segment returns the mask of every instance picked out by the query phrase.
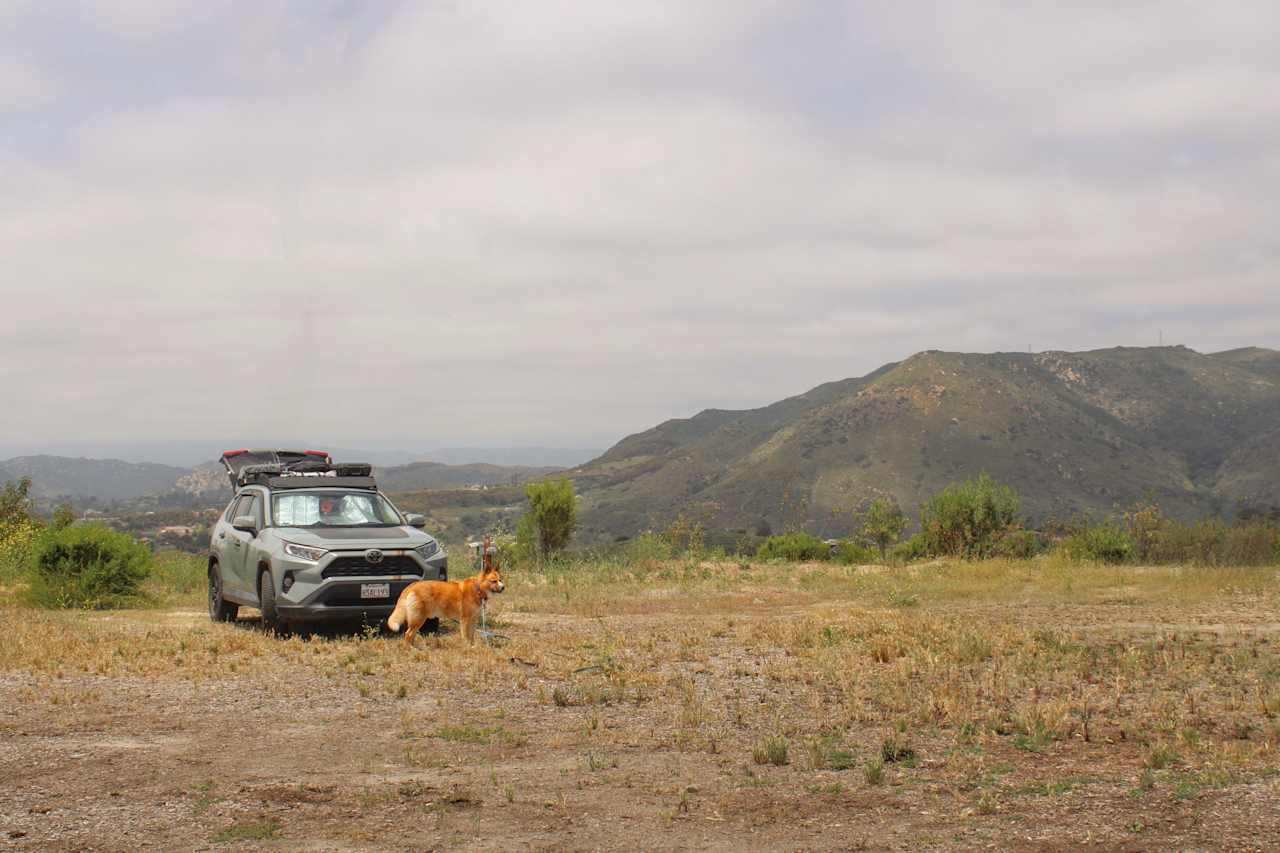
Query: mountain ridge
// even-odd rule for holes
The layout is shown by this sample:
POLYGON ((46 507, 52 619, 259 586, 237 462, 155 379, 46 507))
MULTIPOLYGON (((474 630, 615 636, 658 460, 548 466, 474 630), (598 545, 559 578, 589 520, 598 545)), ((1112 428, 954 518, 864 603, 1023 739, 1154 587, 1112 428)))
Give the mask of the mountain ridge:
POLYGON ((1206 355, 1182 347, 1116 348, 1080 352, 982 353, 921 352, 860 377, 830 382, 762 408, 737 411, 709 410, 628 436, 596 459, 571 471, 583 497, 583 525, 587 537, 616 538, 668 522, 676 513, 693 514, 710 527, 740 532, 797 526, 833 536, 849 532, 852 509, 878 495, 894 497, 912 514, 922 499, 952 481, 986 471, 1019 489, 1030 517, 1107 512, 1151 492, 1180 515, 1226 511, 1237 502, 1280 503, 1280 496, 1268 472, 1280 467, 1265 438, 1280 416, 1280 353, 1258 347, 1206 355))

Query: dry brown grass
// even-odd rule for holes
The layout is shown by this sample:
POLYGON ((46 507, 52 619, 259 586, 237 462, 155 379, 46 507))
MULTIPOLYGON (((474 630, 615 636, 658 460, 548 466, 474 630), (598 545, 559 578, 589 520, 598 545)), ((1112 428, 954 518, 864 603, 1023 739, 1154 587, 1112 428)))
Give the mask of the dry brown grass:
MULTIPOLYGON (((258 690, 299 708, 320 700, 347 709, 344 727, 377 723, 388 731, 380 783, 361 782, 359 796, 385 796, 389 808, 410 808, 400 773, 444 791, 442 780, 507 807, 512 815, 569 815, 575 807, 604 815, 635 809, 678 842, 683 823, 698 818, 765 843, 799 837, 828 846, 804 828, 882 806, 934 815, 916 828, 946 847, 1022 836, 1029 820, 1050 843, 1120 843, 1136 832, 1165 843, 1211 839, 1230 802, 1280 805, 1274 770, 1280 745, 1280 589, 1274 571, 1104 568, 1043 561, 941 564, 894 571, 871 567, 704 564, 603 565, 508 576, 509 588, 491 614, 511 641, 497 648, 463 646, 456 634, 420 640, 411 651, 389 637, 275 638, 243 624, 213 626, 196 613, 157 610, 97 615, 0 609, 6 632, 0 658, 6 700, 29 709, 53 710, 68 732, 90 720, 110 731, 140 713, 122 696, 141 685, 169 685, 172 695, 258 690), (1087 794, 1090 816, 1047 833, 1041 821, 1087 794), (1198 809, 1195 826, 1157 821, 1198 809)), ((431 797, 445 827, 464 804, 431 797)), ((229 823, 220 803, 209 807, 210 836, 229 823)), ((613 838, 581 830, 576 843, 591 846, 613 838)), ((21 712, 2 724, 19 734, 27 724, 21 712)), ((285 819, 284 838, 299 837, 285 819)))

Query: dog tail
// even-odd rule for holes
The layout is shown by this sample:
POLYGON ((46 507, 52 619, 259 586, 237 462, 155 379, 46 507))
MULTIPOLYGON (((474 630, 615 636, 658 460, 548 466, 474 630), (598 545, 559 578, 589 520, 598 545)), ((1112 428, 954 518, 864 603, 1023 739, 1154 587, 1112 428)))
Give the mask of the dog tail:
POLYGON ((397 632, 401 629, 406 620, 406 605, 408 597, 412 594, 407 588, 399 598, 393 613, 387 618, 387 625, 392 631, 397 632))

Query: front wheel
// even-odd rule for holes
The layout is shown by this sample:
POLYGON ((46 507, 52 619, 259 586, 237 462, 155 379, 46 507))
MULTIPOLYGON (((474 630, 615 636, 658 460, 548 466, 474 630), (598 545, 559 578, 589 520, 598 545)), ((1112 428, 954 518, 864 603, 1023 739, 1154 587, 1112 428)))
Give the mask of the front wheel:
POLYGON ((210 566, 208 576, 208 600, 209 614, 212 621, 219 622, 232 622, 237 618, 239 605, 226 601, 223 595, 223 587, 219 565, 215 562, 210 566))
POLYGON ((277 610, 273 581, 269 571, 263 571, 259 578, 259 595, 262 627, 269 632, 275 633, 280 631, 282 626, 279 614, 277 610))

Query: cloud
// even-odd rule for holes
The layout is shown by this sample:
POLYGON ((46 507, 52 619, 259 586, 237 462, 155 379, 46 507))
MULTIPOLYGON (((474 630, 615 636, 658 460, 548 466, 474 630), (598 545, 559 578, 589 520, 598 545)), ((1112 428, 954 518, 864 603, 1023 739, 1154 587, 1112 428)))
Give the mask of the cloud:
POLYGON ((277 3, 246 10, 242 4, 88 4, 52 13, 44 3, 10 8, 0 41, 0 252, 6 259, 0 332, 0 379, 18 405, 5 431, 62 439, 211 438, 232 434, 295 434, 352 445, 603 444, 669 416, 766 403, 924 349, 1077 348, 1174 340, 1204 349, 1279 344, 1280 305, 1269 273, 1278 257, 1273 199, 1280 184, 1277 15, 1270 4, 1237 4, 1208 18, 1195 6, 755 3, 644 4, 277 3))

